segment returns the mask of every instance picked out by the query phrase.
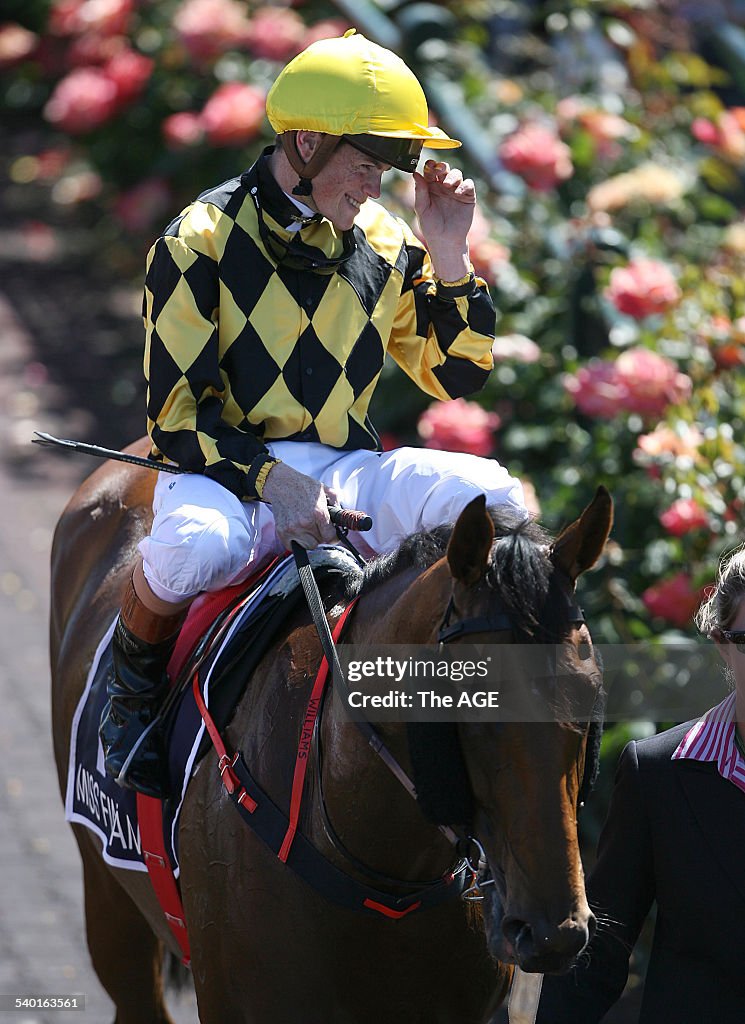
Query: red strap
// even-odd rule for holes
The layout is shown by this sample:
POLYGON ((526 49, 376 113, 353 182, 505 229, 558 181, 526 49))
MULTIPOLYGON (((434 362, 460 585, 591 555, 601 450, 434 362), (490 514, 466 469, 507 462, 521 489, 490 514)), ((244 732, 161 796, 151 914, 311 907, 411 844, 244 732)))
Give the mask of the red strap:
POLYGON ((143 856, 153 888, 166 917, 169 926, 182 952, 182 961, 188 968, 191 959, 190 948, 184 913, 179 891, 165 847, 163 833, 162 800, 137 792, 137 810, 143 856))
POLYGON ((192 686, 194 698, 214 747, 218 755, 218 766, 223 784, 229 794, 233 794, 240 785, 241 791, 237 801, 252 813, 256 808, 257 804, 242 786, 233 768, 238 757, 238 752, 232 755, 228 753, 218 729, 206 705, 199 687, 199 675, 195 673, 192 686))
POLYGON ((376 911, 387 917, 395 920, 399 920, 417 909, 421 906, 421 901, 416 902, 404 910, 400 911, 395 910, 383 904, 366 897, 362 904, 369 909, 376 911))
MULTIPOLYGON (((289 815, 289 825, 277 858, 286 863, 297 830, 305 778, 308 762, 308 752, 313 731, 320 708, 321 699, 328 675, 328 663, 324 655, 318 671, 308 703, 300 737, 294 772, 289 815)), ((332 633, 332 639, 337 643, 347 619, 357 600, 357 598, 345 608, 337 622, 332 633)))

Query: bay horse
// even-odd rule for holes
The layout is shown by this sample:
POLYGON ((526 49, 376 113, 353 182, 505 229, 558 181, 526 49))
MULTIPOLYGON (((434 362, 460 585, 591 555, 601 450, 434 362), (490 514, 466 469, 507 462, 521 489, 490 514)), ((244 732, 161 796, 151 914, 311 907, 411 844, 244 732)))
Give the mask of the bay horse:
MULTIPOLYGON (((200 762, 186 792, 179 833, 182 896, 191 944, 193 977, 202 1024, 486 1024, 507 992, 514 963, 529 971, 566 970, 584 948, 595 925, 585 895, 575 822, 588 727, 569 722, 498 723, 481 721, 456 725, 472 806, 472 833, 483 848, 493 880, 475 917, 458 897, 395 921, 333 905, 292 872, 246 827, 224 793, 212 751, 200 762)), ((557 645, 562 671, 555 679, 593 695, 602 686, 587 627, 571 597, 576 579, 602 552, 613 519, 610 494, 600 487, 590 506, 553 541, 534 523, 499 528, 478 498, 464 509, 447 542, 445 529, 414 539, 369 568, 344 641, 356 644, 431 643, 449 607, 450 622, 479 622, 506 609, 514 626, 475 639, 497 643, 542 637, 557 645)), ((65 794, 71 724, 95 650, 117 611, 138 542, 149 528, 154 472, 108 461, 81 485, 58 522, 52 552, 51 651, 54 746, 61 788, 65 794)), ((324 855, 352 875, 389 879, 393 889, 442 876, 453 862, 450 844, 384 766, 335 701, 328 701, 319 727, 325 756, 309 770, 300 830, 324 855), (329 840, 326 819, 343 842, 352 865, 329 840)), ((169 1024, 163 989, 163 951, 179 953, 146 874, 107 866, 92 832, 73 824, 83 864, 87 940, 95 971, 116 1006, 115 1024, 169 1024)), ((274 802, 287 808, 303 708, 322 651, 307 610, 299 609, 260 664, 224 733, 274 802)), ((380 726, 387 744, 402 764, 411 767, 406 727, 400 723, 380 726)), ((145 454, 142 441, 127 450, 145 454)))

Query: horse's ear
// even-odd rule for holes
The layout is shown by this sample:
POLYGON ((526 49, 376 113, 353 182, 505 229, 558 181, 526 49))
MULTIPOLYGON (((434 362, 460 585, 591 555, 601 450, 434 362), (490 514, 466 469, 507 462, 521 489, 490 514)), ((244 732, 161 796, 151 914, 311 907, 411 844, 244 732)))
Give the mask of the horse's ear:
POLYGON ((484 574, 488 565, 490 552, 494 537, 494 529, 491 518, 486 511, 486 495, 479 495, 470 502, 460 515, 454 527, 447 551, 447 558, 452 577, 469 585, 476 583, 484 574))
POLYGON ((551 556, 554 565, 564 571, 573 583, 582 572, 593 566, 601 555, 613 523, 613 501, 607 489, 602 485, 597 488, 594 498, 576 521, 564 529, 553 544, 551 556))

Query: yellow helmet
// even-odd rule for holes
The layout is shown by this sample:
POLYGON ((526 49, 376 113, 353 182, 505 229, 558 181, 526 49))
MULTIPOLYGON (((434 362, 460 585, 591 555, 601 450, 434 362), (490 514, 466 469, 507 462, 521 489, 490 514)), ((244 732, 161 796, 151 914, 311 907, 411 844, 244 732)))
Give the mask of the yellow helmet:
MULTIPOLYGON (((433 148, 452 148, 462 145, 440 129, 428 125, 428 110, 425 95, 415 75, 399 57, 351 29, 342 37, 320 40, 312 44, 285 67, 272 86, 267 97, 267 115, 272 128, 281 136, 301 130, 315 131, 347 141, 375 158, 407 171, 414 171, 423 144, 433 148)), ((321 167, 315 166, 312 174, 301 174, 305 178, 311 178, 321 167)), ((289 140, 283 139, 285 150, 290 156, 289 140)), ((324 155, 327 160, 331 150, 326 147, 324 155)))

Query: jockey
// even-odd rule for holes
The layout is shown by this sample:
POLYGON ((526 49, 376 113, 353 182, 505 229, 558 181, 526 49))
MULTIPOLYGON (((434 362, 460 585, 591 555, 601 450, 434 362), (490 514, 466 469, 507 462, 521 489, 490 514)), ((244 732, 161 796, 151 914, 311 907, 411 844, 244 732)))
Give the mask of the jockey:
POLYGON ((467 240, 476 204, 474 183, 446 163, 428 159, 417 173, 421 148, 451 149, 461 144, 429 124, 426 98, 414 74, 397 56, 351 30, 343 37, 315 42, 288 64, 267 94, 267 116, 278 137, 247 172, 204 193, 168 226, 148 255, 144 308, 149 431, 153 458, 178 464, 187 475, 161 474, 155 487, 153 531, 144 541, 124 599, 113 640, 114 672, 100 730, 107 772, 133 788, 159 796, 164 786, 157 738, 147 738, 121 775, 129 754, 156 713, 167 687, 164 670, 189 604, 199 593, 239 582, 294 541, 308 549, 337 539, 327 511, 327 498, 372 514, 374 529, 357 542, 364 555, 391 550, 409 533, 453 520, 476 494, 525 516, 521 484, 495 461, 464 454, 406 448, 384 453, 367 413, 387 352, 424 392, 443 401, 481 389, 491 368, 495 312, 485 283, 473 275, 467 240), (392 167, 414 175, 416 212, 426 245, 378 203, 382 174, 392 167))

